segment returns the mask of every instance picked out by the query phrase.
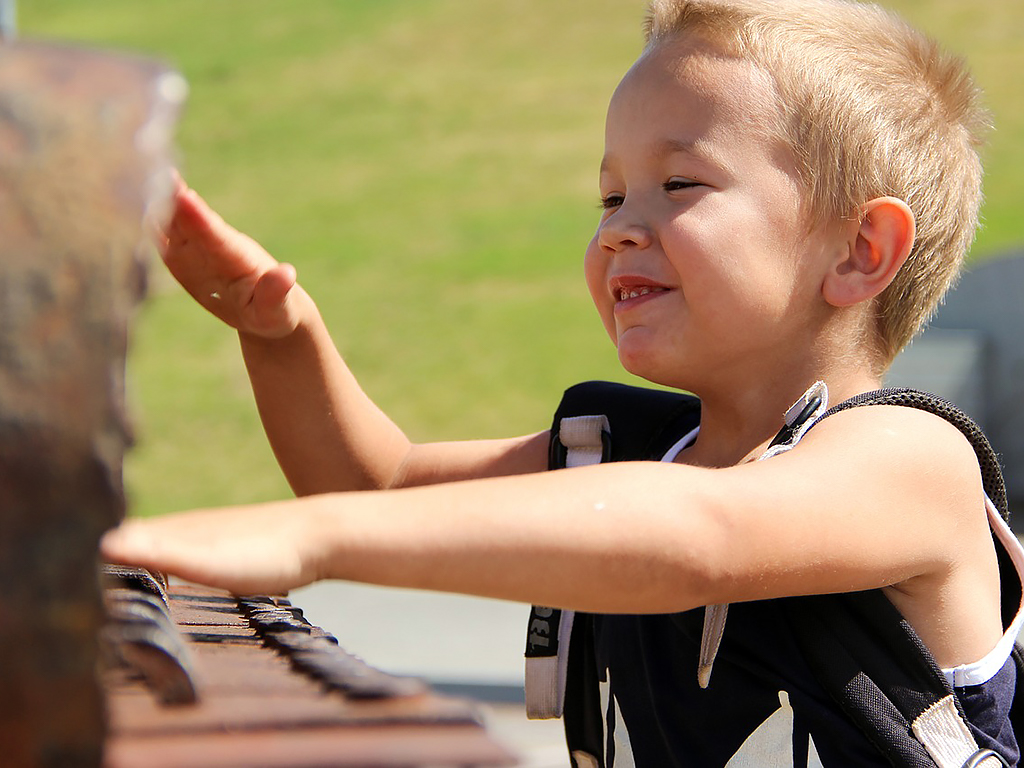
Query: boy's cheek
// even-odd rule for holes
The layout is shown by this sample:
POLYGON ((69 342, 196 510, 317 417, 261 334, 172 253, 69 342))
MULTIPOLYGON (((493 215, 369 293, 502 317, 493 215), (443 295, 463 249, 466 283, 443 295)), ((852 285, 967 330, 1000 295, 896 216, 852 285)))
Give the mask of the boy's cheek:
POLYGON ((613 311, 611 307, 611 301, 606 301, 602 305, 595 296, 595 304, 603 324, 613 344, 618 345, 618 338, 619 334, 613 311))
POLYGON ((610 321, 605 320, 604 324, 607 332, 613 344, 617 347, 618 345, 618 331, 615 325, 614 320, 610 321))
POLYGON ((587 286, 594 304, 611 339, 615 343, 617 339, 617 334, 614 316, 614 302, 608 290, 607 283, 607 258, 602 254, 595 235, 587 247, 584 260, 584 269, 587 286))
POLYGON ((591 296, 601 320, 613 344, 617 344, 619 334, 618 327, 614 312, 614 302, 603 288, 603 283, 600 292, 591 291, 591 296))

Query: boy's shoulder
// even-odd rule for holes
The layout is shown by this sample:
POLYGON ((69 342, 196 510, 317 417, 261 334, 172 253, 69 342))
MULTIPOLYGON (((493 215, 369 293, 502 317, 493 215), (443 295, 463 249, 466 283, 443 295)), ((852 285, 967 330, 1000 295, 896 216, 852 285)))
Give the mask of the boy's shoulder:
POLYGON ((917 459, 928 461, 965 461, 969 466, 977 462, 985 491, 1004 519, 1008 519, 1009 513, 1004 482, 998 458, 983 431, 965 412, 949 400, 930 393, 908 388, 886 388, 863 393, 843 401, 825 411, 808 429, 833 430, 838 434, 851 433, 874 435, 877 431, 879 443, 889 439, 894 445, 902 444, 914 450, 917 459), (830 418, 846 413, 847 418, 830 418), (965 451, 965 443, 973 450, 965 451), (872 408, 859 406, 883 406, 872 408))
POLYGON ((954 407, 947 409, 924 393, 907 400, 888 398, 879 393, 867 393, 870 397, 853 398, 828 411, 813 423, 793 454, 808 469, 831 474, 839 488, 851 489, 861 484, 890 489, 890 502, 905 510, 917 506, 926 515, 945 516, 942 510, 948 510, 954 517, 976 518, 982 491, 994 502, 1004 520, 1008 518, 1005 490, 997 457, 984 435, 971 420, 954 407))

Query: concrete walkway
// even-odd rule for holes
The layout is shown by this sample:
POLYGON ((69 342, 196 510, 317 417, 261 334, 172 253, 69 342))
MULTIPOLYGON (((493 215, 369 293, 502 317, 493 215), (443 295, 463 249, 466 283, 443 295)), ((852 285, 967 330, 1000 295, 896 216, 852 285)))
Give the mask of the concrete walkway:
POLYGON ((291 592, 290 599, 310 621, 337 637, 342 647, 383 671, 425 678, 441 691, 481 700, 481 712, 493 737, 519 755, 522 768, 568 768, 561 720, 533 721, 526 719, 522 696, 525 637, 529 607, 522 604, 410 590, 402 590, 337 582, 322 582, 291 592))
POLYGON ((436 682, 504 687, 521 699, 527 616, 530 608, 522 604, 420 591, 394 589, 339 582, 321 582, 292 592, 289 599, 302 609, 308 620, 335 635, 345 649, 387 672, 420 676, 436 682))

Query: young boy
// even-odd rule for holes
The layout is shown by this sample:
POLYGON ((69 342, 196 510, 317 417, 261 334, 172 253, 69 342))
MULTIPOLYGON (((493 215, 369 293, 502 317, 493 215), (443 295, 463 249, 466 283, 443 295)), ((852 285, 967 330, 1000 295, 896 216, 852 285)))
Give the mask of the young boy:
POLYGON ((783 415, 818 381, 833 403, 879 388, 882 374, 954 280, 977 221, 981 172, 975 149, 985 121, 975 89, 957 62, 875 6, 832 0, 655 0, 646 27, 647 45, 610 100, 600 181, 603 215, 586 253, 586 280, 624 368, 651 381, 697 394, 700 424, 657 461, 630 461, 547 472, 549 432, 502 440, 414 445, 364 394, 341 359, 296 273, 219 218, 181 183, 163 251, 170 270, 200 304, 237 329, 266 433, 299 500, 127 522, 104 539, 103 555, 244 593, 278 593, 324 577, 468 593, 592 613, 594 672, 605 708, 602 753, 573 754, 576 765, 888 765, 887 760, 818 685, 778 615, 789 597, 882 590, 953 680, 974 740, 1016 764, 1017 746, 1007 715, 1016 675, 1008 654, 1020 622, 1003 621, 997 547, 1020 551, 983 492, 977 457, 959 429, 927 412, 892 406, 850 408, 821 421, 790 449, 759 462, 783 424, 783 415), (700 649, 705 606, 733 604, 717 654, 700 649))

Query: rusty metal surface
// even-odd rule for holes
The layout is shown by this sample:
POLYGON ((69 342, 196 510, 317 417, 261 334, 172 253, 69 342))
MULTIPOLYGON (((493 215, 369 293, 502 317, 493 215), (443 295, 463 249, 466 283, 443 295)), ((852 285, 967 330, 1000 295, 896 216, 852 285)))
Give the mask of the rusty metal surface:
POLYGON ((52 766, 63 768, 100 765, 104 723, 103 700, 95 676, 102 611, 95 559, 99 535, 122 516, 121 458, 129 436, 123 412, 123 372, 127 320, 141 293, 143 271, 136 255, 144 210, 151 197, 150 176, 161 161, 172 111, 161 89, 166 72, 150 62, 82 50, 0 41, 0 739, 5 767, 52 766))
POLYGON ((167 591, 169 616, 188 646, 197 694, 196 704, 168 707, 148 683, 121 665, 108 669, 104 677, 110 721, 105 762, 107 768, 148 768, 161 766, 303 768, 323 766, 498 766, 515 764, 511 756, 488 737, 471 702, 437 695, 420 683, 390 676, 343 652, 324 631, 305 622, 299 609, 279 597, 239 601, 225 592, 172 582, 167 591), (296 631, 326 653, 329 660, 343 654, 344 662, 374 683, 374 695, 351 685, 332 685, 295 658, 295 650, 270 638, 273 632, 296 631))

